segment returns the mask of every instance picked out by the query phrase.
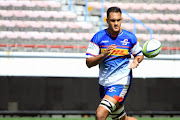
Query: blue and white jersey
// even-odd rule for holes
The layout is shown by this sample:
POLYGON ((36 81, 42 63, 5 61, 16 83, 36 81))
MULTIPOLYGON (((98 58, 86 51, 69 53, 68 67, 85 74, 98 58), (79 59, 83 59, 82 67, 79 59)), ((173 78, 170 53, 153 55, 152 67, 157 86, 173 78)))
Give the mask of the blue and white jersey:
POLYGON ((131 53, 133 56, 142 55, 142 49, 139 45, 139 43, 135 35, 132 33, 128 31, 122 29, 122 32, 117 35, 119 36, 115 37, 112 37, 107 31, 107 29, 104 29, 95 34, 91 40, 88 47, 86 54, 87 57, 97 56, 98 55, 105 51, 110 45, 114 44, 116 45, 116 49, 113 50, 99 65, 99 70, 100 68, 99 75, 99 84, 105 86, 115 85, 116 84, 129 85, 130 83, 131 78, 132 74, 131 69, 128 68, 129 60, 130 57, 131 59, 131 53))

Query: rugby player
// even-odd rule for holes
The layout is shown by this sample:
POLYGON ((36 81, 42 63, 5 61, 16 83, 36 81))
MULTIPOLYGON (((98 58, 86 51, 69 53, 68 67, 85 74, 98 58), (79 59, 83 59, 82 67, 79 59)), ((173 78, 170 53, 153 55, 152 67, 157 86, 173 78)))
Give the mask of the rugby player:
POLYGON ((88 47, 86 54, 87 58, 86 59, 86 65, 90 68, 94 66, 99 65, 99 89, 101 101, 96 111, 96 120, 105 120, 110 114, 113 120, 138 120, 132 117, 128 117, 124 109, 124 102, 127 96, 128 92, 130 88, 132 77, 132 69, 136 68, 143 59, 144 57, 142 52, 142 48, 141 48, 137 39, 135 35, 127 30, 121 29, 121 24, 123 19, 121 9, 117 7, 110 7, 107 11, 107 20, 108 28, 100 31, 95 34, 91 40, 88 47), (133 55, 133 60, 131 63, 128 59, 132 57, 130 56, 133 55))

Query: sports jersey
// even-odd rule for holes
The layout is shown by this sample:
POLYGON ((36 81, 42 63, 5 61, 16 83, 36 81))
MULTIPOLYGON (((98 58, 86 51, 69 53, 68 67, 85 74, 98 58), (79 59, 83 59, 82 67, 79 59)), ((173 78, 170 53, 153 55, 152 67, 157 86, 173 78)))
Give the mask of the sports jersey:
POLYGON ((139 45, 139 43, 135 35, 132 33, 128 31, 122 29, 121 33, 119 33, 117 37, 112 37, 107 31, 107 29, 104 29, 95 34, 91 40, 88 47, 86 54, 87 57, 97 56, 98 55, 105 51, 110 45, 114 44, 117 46, 116 47, 99 65, 99 84, 105 86, 109 86, 117 84, 128 85, 130 84, 130 82, 132 74, 131 69, 128 68, 129 60, 130 57, 131 59, 131 53, 133 56, 142 55, 142 49, 139 45))

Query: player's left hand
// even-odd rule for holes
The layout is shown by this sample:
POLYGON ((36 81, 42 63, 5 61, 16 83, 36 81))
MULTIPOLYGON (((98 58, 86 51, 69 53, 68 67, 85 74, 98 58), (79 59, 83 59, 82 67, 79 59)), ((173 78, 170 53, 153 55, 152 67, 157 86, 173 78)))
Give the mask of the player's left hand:
POLYGON ((130 63, 128 67, 130 68, 128 69, 132 69, 137 68, 137 67, 139 64, 139 62, 137 61, 132 61, 134 62, 130 63))

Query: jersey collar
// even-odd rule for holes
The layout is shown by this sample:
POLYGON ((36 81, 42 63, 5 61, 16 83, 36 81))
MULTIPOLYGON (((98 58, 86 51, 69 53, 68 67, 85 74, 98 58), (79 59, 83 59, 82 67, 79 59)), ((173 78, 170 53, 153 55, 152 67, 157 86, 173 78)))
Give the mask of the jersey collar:
MULTIPOLYGON (((106 34, 111 37, 115 37, 113 36, 111 36, 111 34, 107 32, 107 29, 105 29, 106 34)), ((123 29, 121 29, 121 32, 116 36, 121 36, 123 33, 123 29)))

